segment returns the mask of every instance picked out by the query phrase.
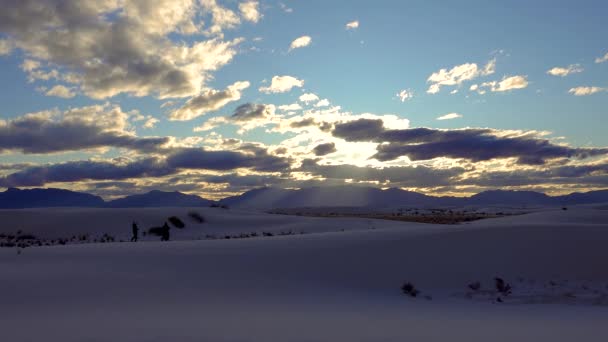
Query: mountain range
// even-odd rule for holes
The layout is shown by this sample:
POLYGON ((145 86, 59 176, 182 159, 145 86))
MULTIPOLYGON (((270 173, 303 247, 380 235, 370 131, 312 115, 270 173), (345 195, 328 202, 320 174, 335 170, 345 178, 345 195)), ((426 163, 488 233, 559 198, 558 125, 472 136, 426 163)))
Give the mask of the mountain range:
POLYGON ((22 189, 12 188, 0 193, 0 208, 71 207, 129 208, 140 207, 206 207, 216 204, 237 208, 260 209, 309 207, 371 207, 380 208, 404 206, 415 207, 463 206, 472 205, 545 206, 557 206, 598 203, 608 203, 608 190, 602 190, 558 196, 549 196, 543 193, 531 191, 490 190, 479 193, 470 197, 440 197, 430 196, 415 192, 392 188, 386 190, 370 187, 346 186, 335 186, 331 187, 314 187, 299 189, 286 189, 271 187, 254 189, 237 196, 228 197, 218 201, 209 200, 195 195, 190 195, 177 192, 167 192, 155 190, 142 194, 131 195, 105 202, 101 197, 91 194, 61 189, 22 189))

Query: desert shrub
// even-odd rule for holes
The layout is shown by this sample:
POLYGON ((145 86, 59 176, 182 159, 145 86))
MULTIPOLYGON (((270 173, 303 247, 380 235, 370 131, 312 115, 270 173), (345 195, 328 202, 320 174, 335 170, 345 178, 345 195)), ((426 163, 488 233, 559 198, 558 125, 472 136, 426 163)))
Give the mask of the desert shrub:
POLYGON ((469 288, 474 291, 477 291, 481 289, 481 282, 480 284, 479 280, 468 285, 469 288))
POLYGON ((176 216, 172 216, 168 218, 168 221, 174 226, 181 229, 185 228, 185 223, 180 219, 176 216))
POLYGON ((16 240, 34 240, 38 239, 33 235, 29 234, 23 234, 25 235, 20 235, 16 237, 16 240))
POLYGON ((198 223, 203 223, 205 222, 205 218, 197 212, 192 211, 188 213, 188 216, 194 221, 198 223))
POLYGON ((511 292, 512 288, 510 284, 506 283, 502 278, 496 277, 495 280, 495 285, 498 292, 504 294, 504 295, 508 295, 512 293, 511 292))
POLYGON ((161 227, 152 227, 148 229, 148 234, 159 236, 161 237, 161 241, 168 241, 170 237, 170 226, 165 222, 163 226, 161 227))
POLYGON ((416 297, 420 292, 421 291, 417 290, 413 284, 409 282, 405 282, 401 287, 401 289, 403 293, 412 297, 416 297))

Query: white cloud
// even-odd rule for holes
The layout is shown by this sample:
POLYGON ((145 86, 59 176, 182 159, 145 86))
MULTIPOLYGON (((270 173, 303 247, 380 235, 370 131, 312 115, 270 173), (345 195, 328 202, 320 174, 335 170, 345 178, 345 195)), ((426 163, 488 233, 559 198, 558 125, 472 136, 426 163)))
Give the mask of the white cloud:
POLYGON ((604 56, 596 58, 595 61, 595 63, 602 63, 608 61, 608 51, 604 56))
POLYGON ((593 86, 582 86, 578 87, 572 88, 568 92, 576 96, 584 96, 591 95, 596 93, 608 91, 608 88, 597 87, 593 86))
POLYGON ((323 99, 319 101, 313 106, 316 107, 326 107, 330 105, 330 103, 328 99, 323 99))
POLYGON ((258 1, 247 1, 239 4, 239 9, 242 17, 246 20, 251 22, 256 23, 262 18, 262 16, 258 9, 259 3, 258 1))
POLYGON ((584 70, 581 66, 580 64, 572 64, 566 67, 555 67, 547 71, 547 74, 551 75, 556 76, 564 77, 570 75, 568 74, 578 73, 582 72, 584 70))
POLYGON ((279 109, 283 111, 294 111, 301 110, 302 108, 300 104, 296 103, 291 103, 293 104, 286 105, 282 105, 278 106, 279 109))
POLYGON ((200 0, 201 4, 203 8, 212 15, 212 25, 204 33, 208 35, 213 35, 223 37, 223 31, 228 29, 232 29, 240 24, 240 20, 238 16, 231 10, 222 6, 218 5, 216 0, 200 0))
POLYGON ((359 27, 359 21, 350 21, 352 22, 348 22, 345 26, 346 29, 349 30, 355 29, 359 27))
POLYGON ((12 51, 13 47, 10 41, 4 39, 0 39, 0 56, 7 55, 9 55, 12 51))
POLYGON ((403 102, 404 102, 412 98, 413 98, 413 93, 412 91, 408 89, 403 89, 405 90, 401 90, 397 95, 402 103, 403 102))
POLYGON ((449 120, 453 119, 462 118, 462 115, 457 113, 450 113, 436 118, 436 120, 449 120))
POLYGON ((49 90, 44 94, 48 96, 52 96, 69 99, 67 98, 73 98, 76 94, 74 93, 72 88, 69 88, 63 85, 55 85, 49 90))
POLYGON ((319 99, 319 98, 316 94, 310 93, 305 93, 299 97, 299 100, 302 102, 307 103, 320 100, 319 99))
POLYGON ((250 86, 250 83, 246 81, 239 81, 227 87, 224 91, 220 91, 213 89, 205 89, 198 95, 191 98, 181 107, 172 111, 170 114, 170 119, 180 121, 191 120, 212 111, 218 110, 230 102, 239 100, 241 97, 241 92, 250 86))
POLYGON ((515 76, 505 77, 500 81, 495 81, 485 82, 480 85, 475 84, 468 88, 472 91, 476 91, 480 94, 485 94, 486 91, 482 88, 487 88, 493 92, 503 92, 518 89, 523 89, 527 87, 529 83, 528 82, 526 76, 517 75, 515 76))
POLYGON ((273 76, 270 86, 266 87, 260 87, 258 91, 265 93, 282 93, 290 91, 294 87, 301 87, 304 85, 304 81, 298 79, 294 77, 285 75, 286 76, 273 76))
POLYGON ((481 76, 485 76, 493 74, 495 71, 496 59, 491 59, 482 69, 475 63, 467 63, 453 67, 449 70, 445 68, 431 74, 426 82, 431 84, 426 92, 430 94, 435 94, 439 92, 442 86, 450 86, 459 85, 466 81, 469 81, 481 76))
POLYGON ((159 121, 159 120, 153 117, 148 117, 142 126, 143 128, 147 129, 151 129, 155 127, 155 126, 159 121))
POLYGON ((241 20, 231 11, 221 7, 213 0, 98 1, 64 0, 41 1, 19 1, 11 5, 10 10, 0 11, 0 21, 3 33, 9 37, 10 44, 19 48, 28 59, 40 61, 40 66, 26 71, 30 80, 61 80, 77 86, 85 95, 97 99, 109 98, 124 93, 136 96, 154 95, 159 98, 186 97, 198 94, 215 71, 230 62, 237 52, 236 46, 243 40, 239 38, 224 42, 221 37, 222 30, 235 27, 241 20), (207 11, 212 17, 209 29, 204 32, 201 11, 207 11), (214 34, 214 39, 184 39, 191 35, 202 33, 214 34))
POLYGON ((528 82, 526 76, 517 75, 517 76, 506 77, 498 83, 498 87, 491 87, 492 92, 502 92, 517 89, 522 89, 528 87, 528 82))
POLYGON ((298 38, 294 39, 290 45, 290 51, 294 49, 301 48, 308 46, 312 41, 312 38, 309 36, 302 36, 298 38))
POLYGON ((279 6, 281 9, 282 10, 287 13, 292 13, 293 11, 293 9, 288 7, 288 6, 281 2, 280 4, 279 2, 279 6))

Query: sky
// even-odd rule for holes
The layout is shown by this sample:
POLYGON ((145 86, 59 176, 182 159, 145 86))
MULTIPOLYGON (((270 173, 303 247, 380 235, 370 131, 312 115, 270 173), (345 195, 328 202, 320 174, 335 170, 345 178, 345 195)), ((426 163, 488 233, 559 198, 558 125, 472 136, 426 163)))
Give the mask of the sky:
POLYGON ((535 190, 554 195, 608 188, 608 23, 608 5, 603 1, 426 1, 78 0, 0 0, 0 175, 0 188, 54 187, 94 193, 107 199, 155 189, 186 192, 216 199, 264 186, 295 188, 314 186, 356 185, 406 189, 436 195, 464 196, 490 189, 535 190))

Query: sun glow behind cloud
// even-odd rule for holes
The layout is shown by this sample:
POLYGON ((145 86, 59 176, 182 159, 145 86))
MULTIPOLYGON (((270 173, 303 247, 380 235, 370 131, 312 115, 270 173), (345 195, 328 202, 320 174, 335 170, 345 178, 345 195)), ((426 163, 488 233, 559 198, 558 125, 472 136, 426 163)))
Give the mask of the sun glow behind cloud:
MULTIPOLYGON (((444 53, 429 58, 426 52, 393 45, 404 32, 383 31, 383 22, 365 18, 363 27, 358 20, 364 13, 354 5, 353 16, 340 19, 317 14, 320 31, 307 16, 306 3, 270 5, 259 1, 159 0, 154 6, 145 1, 20 1, 0 12, 0 58, 5 76, 19 74, 23 79, 8 79, 16 100, 36 97, 36 109, 20 110, 7 101, 0 111, 0 152, 7 161, 0 164, 0 186, 43 186, 59 184, 89 191, 102 191, 100 183, 120 182, 124 189, 176 188, 199 193, 213 189, 208 197, 237 192, 264 185, 297 187, 303 184, 371 184, 449 193, 496 187, 528 188, 558 186, 563 189, 608 187, 608 160, 602 144, 569 143, 546 133, 545 123, 558 132, 580 132, 556 126, 549 115, 523 122, 517 113, 540 107, 549 95, 580 111, 567 116, 582 120, 590 107, 596 118, 608 92, 605 84, 590 76, 605 72, 606 46, 595 47, 592 55, 545 56, 542 65, 523 65, 521 45, 506 52, 490 46, 462 52, 445 40, 436 42, 444 53), (284 21, 299 23, 292 26, 271 26, 284 21), (509 114, 505 104, 518 110, 509 114), (280 37, 269 33, 281 29, 280 37)), ((604 123, 564 124, 595 130, 604 123)), ((430 27, 426 41, 442 40, 430 27)), ((421 37, 411 37, 412 41, 423 47, 421 37)))

